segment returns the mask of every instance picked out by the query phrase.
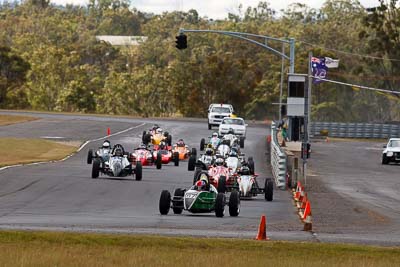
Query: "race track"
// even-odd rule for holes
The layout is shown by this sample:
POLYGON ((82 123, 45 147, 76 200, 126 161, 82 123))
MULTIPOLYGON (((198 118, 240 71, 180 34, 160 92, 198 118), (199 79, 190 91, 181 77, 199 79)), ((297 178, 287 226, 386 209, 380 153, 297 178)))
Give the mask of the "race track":
MULTIPOLYGON (((174 215, 160 216, 158 209, 160 190, 167 189, 171 191, 178 187, 188 188, 192 183, 193 172, 187 171, 187 162, 180 162, 180 166, 164 165, 160 171, 153 167, 144 167, 142 182, 131 179, 111 179, 104 176, 98 179, 91 179, 91 166, 85 163, 88 149, 98 147, 103 139, 89 143, 78 153, 63 162, 15 167, 0 171, 0 227, 4 229, 35 229, 143 233, 174 235, 190 235, 255 238, 261 214, 267 215, 267 231, 271 239, 298 240, 313 240, 314 236, 310 233, 301 231, 302 227, 287 191, 275 190, 273 202, 266 202, 261 194, 255 200, 241 201, 241 211, 238 218, 229 217, 227 212, 225 218, 216 218, 214 214, 192 215, 185 212, 181 215, 174 215)), ((142 131, 148 129, 155 122, 173 135, 173 142, 182 137, 190 147, 194 146, 198 149, 200 139, 211 134, 204 121, 176 120, 151 121, 138 119, 46 114, 33 114, 41 119, 36 121, 1 127, 0 136, 55 138, 66 141, 84 141, 100 138, 106 134, 107 126, 114 133, 130 128, 132 129, 109 138, 112 144, 121 143, 127 148, 132 149, 140 144, 142 131)), ((244 152, 255 159, 256 172, 260 174, 260 184, 264 184, 264 179, 271 176, 266 163, 266 147, 265 138, 269 131, 266 125, 249 126, 244 152)))

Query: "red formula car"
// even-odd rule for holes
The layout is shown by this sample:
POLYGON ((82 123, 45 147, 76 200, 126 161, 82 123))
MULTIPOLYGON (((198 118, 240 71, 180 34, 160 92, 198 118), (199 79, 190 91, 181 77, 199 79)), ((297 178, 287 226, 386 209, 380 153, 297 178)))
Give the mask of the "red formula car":
POLYGON ((134 150, 132 154, 131 152, 131 162, 134 164, 139 161, 142 163, 142 166, 149 166, 156 165, 156 169, 161 169, 162 165, 162 155, 161 153, 157 153, 153 154, 153 152, 144 144, 139 147, 135 149, 134 150))
POLYGON ((157 158, 157 159, 161 157, 161 163, 163 164, 167 164, 171 162, 171 161, 175 163, 174 164, 175 166, 179 166, 179 152, 173 152, 172 150, 172 146, 168 146, 165 142, 161 142, 160 145, 154 145, 153 148, 153 158, 157 158))
POLYGON ((217 188, 218 192, 220 192, 225 193, 227 186, 228 185, 234 182, 234 178, 230 176, 230 169, 224 165, 224 160, 221 158, 217 158, 215 161, 215 165, 210 167, 208 171, 210 182, 212 184, 217 188))

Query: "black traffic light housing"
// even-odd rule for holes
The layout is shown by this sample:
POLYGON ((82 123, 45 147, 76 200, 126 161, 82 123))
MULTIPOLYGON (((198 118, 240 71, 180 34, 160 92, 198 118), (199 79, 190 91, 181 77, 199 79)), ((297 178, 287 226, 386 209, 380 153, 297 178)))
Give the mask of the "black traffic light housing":
POLYGON ((304 155, 307 159, 310 158, 311 150, 311 145, 312 144, 308 143, 306 145, 306 151, 304 154, 304 147, 302 143, 301 150, 301 158, 304 159, 304 155))
POLYGON ((176 36, 176 48, 181 49, 179 50, 183 49, 186 49, 187 47, 187 36, 184 34, 180 34, 176 36))

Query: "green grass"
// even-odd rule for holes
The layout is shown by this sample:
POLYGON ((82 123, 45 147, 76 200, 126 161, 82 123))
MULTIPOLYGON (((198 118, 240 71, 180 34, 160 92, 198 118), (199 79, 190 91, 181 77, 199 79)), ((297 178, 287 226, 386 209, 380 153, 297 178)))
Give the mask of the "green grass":
POLYGON ((23 116, 5 115, 1 115, 0 113, 0 126, 10 125, 12 124, 26 122, 35 120, 38 118, 27 116, 23 116))
POLYGON ((30 163, 44 161, 59 160, 76 151, 77 145, 75 144, 71 145, 59 143, 51 141, 40 139, 11 138, 0 138, 0 146, 7 153, 0 153, 0 167, 5 166, 26 163, 30 163))
POLYGON ((400 248, 392 248, 335 244, 307 243, 229 239, 196 238, 182 237, 169 237, 134 235, 116 235, 40 232, 25 232, 3 231, 0 235, 0 266, 175 266, 325 266, 394 266, 396 262, 400 262, 400 248))

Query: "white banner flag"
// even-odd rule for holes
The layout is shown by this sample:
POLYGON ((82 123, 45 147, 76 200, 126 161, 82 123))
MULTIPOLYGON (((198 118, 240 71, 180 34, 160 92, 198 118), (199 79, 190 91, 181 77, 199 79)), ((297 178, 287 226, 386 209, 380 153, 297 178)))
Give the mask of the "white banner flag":
POLYGON ((325 57, 325 65, 329 68, 338 68, 339 64, 339 59, 334 59, 327 57, 325 57))

